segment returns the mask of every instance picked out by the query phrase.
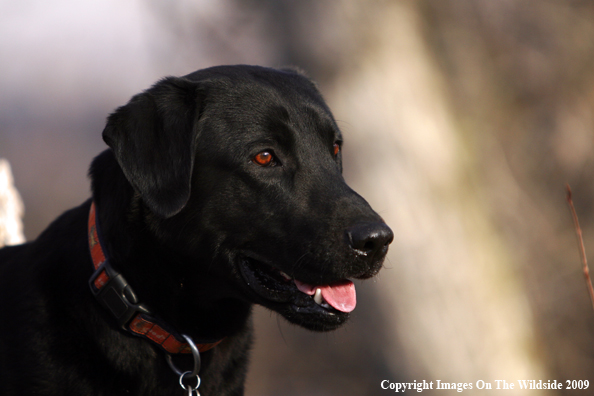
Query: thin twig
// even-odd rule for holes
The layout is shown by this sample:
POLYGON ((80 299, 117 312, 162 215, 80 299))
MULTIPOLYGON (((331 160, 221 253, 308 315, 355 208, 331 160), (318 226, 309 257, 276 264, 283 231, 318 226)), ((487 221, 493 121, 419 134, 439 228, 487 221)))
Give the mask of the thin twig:
POLYGON ((583 271, 593 308, 594 310, 594 290, 590 276, 584 244, 583 242, 582 231, 579 224, 578 217, 573 204, 572 197, 572 193, 569 185, 567 183, 566 187, 567 193, 567 200, 569 205, 573 220, 574 224, 580 252, 581 259, 583 267, 583 271))

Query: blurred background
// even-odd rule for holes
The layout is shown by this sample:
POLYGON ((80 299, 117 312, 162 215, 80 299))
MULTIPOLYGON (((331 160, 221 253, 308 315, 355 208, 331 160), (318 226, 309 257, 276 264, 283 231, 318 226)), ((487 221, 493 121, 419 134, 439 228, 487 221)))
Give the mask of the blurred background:
MULTIPOLYGON (((92 158, 106 147, 100 137, 107 114, 165 75, 182 75, 211 65, 244 63, 278 67, 292 64, 303 69, 319 84, 345 136, 345 179, 382 215, 396 233, 386 265, 377 279, 357 283, 358 305, 349 324, 336 332, 320 334, 309 333, 260 308, 256 309, 256 338, 246 395, 379 395, 394 391, 380 389, 381 380, 465 382, 532 379, 590 380, 589 391, 529 391, 530 396, 594 394, 594 314, 583 278, 574 232, 565 198, 565 183, 571 184, 587 247, 594 257, 594 8, 592 0, 417 0, 216 0, 52 0, 0 0, 0 157, 10 161, 15 182, 25 204, 25 234, 33 240, 56 216, 90 196, 86 171, 92 158)), ((465 394, 499 394, 475 389, 465 394)), ((428 392, 441 395, 458 394, 454 391, 428 392)), ((525 394, 518 389, 505 394, 525 394)))

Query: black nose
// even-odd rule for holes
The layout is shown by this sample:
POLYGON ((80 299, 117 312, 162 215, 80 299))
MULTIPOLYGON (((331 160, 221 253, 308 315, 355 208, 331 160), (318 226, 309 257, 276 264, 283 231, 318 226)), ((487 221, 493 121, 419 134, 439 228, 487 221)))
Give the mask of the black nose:
POLYGON ((362 223, 352 227, 347 231, 351 247, 361 253, 367 256, 375 256, 379 254, 386 254, 388 245, 393 241, 394 236, 391 229, 383 222, 374 222, 372 223, 362 223))

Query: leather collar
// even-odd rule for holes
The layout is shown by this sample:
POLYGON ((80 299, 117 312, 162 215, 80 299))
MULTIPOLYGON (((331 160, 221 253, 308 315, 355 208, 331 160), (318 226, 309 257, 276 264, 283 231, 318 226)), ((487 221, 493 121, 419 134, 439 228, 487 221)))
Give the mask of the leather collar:
MULTIPOLYGON (((191 348, 180 333, 176 332, 173 328, 153 314, 150 309, 139 301, 132 288, 121 274, 111 264, 108 256, 102 245, 99 226, 96 215, 96 205, 93 201, 90 208, 88 224, 88 239, 90 252, 95 270, 89 281, 90 289, 99 302, 112 314, 122 329, 136 336, 141 337, 155 344, 169 354, 192 353, 191 348)), ((200 352, 204 352, 213 348, 223 340, 196 344, 200 352)))

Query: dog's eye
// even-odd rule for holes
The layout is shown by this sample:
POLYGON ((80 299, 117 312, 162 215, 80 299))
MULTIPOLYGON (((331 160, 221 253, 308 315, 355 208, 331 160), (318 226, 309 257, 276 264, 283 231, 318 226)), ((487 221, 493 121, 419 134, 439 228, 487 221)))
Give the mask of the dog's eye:
POLYGON ((275 165, 274 157, 271 152, 267 151, 263 151, 254 156, 252 160, 252 161, 258 165, 263 166, 271 166, 275 165))
POLYGON ((337 156, 340 151, 340 145, 338 143, 334 143, 333 148, 333 155, 336 156, 337 156))

